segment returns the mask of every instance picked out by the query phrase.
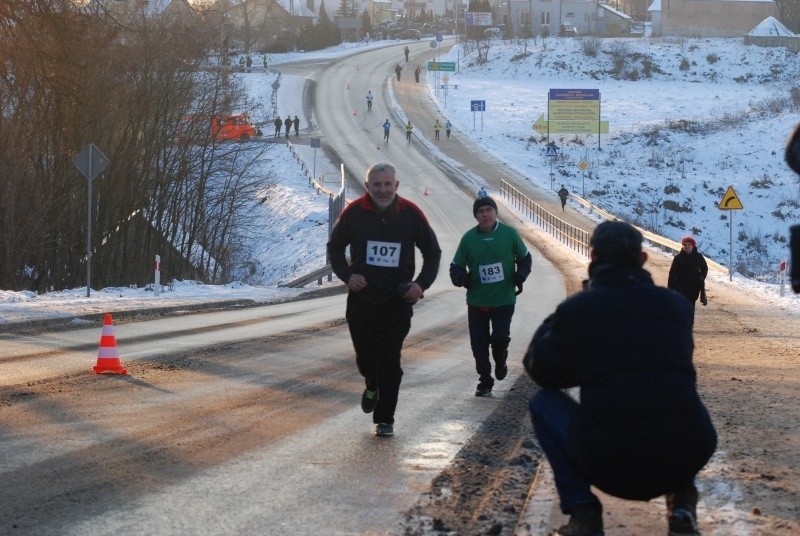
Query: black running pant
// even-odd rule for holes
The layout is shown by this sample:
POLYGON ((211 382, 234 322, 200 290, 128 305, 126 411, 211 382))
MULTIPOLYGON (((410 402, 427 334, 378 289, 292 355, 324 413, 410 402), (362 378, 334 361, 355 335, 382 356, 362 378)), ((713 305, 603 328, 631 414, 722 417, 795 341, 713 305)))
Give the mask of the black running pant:
POLYGON ((403 372, 401 366, 401 351, 404 340, 410 329, 410 324, 413 313, 412 305, 406 302, 399 297, 390 301, 376 304, 367 302, 359 297, 357 291, 348 293, 346 316, 356 355, 356 362, 359 372, 365 379, 366 389, 378 391, 378 400, 373 415, 373 422, 393 424, 403 372))

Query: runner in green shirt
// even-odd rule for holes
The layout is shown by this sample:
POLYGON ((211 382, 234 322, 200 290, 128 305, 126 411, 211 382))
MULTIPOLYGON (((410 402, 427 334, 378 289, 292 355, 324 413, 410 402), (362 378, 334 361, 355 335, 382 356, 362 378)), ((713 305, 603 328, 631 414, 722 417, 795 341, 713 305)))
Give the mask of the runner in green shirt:
POLYGON ((472 212, 479 224, 463 235, 450 267, 450 277, 454 285, 467 288, 468 322, 472 352, 480 380, 474 396, 490 396, 494 382, 490 357, 490 351, 495 364, 495 378, 502 381, 507 375, 507 360, 511 321, 514 311, 517 295, 522 292, 523 284, 531 270, 532 258, 516 230, 497 221, 497 205, 490 196, 476 198, 472 212))

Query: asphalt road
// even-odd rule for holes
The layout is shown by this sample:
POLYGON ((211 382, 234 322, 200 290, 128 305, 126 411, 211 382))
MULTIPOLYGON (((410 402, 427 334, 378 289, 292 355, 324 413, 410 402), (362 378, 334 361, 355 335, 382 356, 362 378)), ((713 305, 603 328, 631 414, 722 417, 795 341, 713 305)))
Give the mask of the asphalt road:
MULTIPOLYGON (((446 270, 461 234, 473 224, 469 188, 443 173, 425 151, 404 141, 396 128, 390 144, 377 148, 373 134, 390 112, 387 99, 377 99, 370 119, 352 111, 368 88, 384 88, 400 49, 376 50, 303 71, 316 81, 317 129, 360 181, 368 164, 387 160, 398 167, 401 193, 422 207, 437 232, 444 252, 439 279, 417 306, 404 353, 404 375, 394 439, 375 438, 371 421, 358 407, 363 384, 357 374, 344 318, 344 295, 288 304, 126 323, 116 326, 116 336, 128 377, 94 376, 88 371, 97 353, 97 329, 84 329, 32 336, 7 335, 0 352, 3 373, 0 383, 0 533, 71 534, 350 534, 397 533, 405 515, 502 401, 522 372, 519 362, 510 362, 509 378, 495 386, 495 398, 483 399, 472 396, 477 381, 468 341, 463 290, 451 287, 446 270)), ((512 329, 511 355, 521 355, 531 331, 566 293, 559 273, 534 250, 533 278, 517 308, 512 329)))

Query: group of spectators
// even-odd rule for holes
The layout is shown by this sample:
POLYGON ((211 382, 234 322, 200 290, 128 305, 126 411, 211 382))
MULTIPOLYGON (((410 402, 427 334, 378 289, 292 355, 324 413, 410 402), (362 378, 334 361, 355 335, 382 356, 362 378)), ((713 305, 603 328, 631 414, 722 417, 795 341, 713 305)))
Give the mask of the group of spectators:
POLYGON ((299 136, 299 128, 300 120, 296 114, 293 118, 288 114, 284 121, 280 117, 276 117, 273 123, 275 127, 274 138, 280 138, 282 129, 285 129, 285 136, 287 139, 293 126, 294 128, 295 136, 299 136))

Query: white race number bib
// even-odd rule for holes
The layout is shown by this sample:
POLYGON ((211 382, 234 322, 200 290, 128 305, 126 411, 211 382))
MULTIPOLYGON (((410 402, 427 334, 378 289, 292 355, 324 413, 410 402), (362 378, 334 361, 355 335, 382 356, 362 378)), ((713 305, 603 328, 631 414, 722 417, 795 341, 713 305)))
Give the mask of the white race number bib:
POLYGON ((487 265, 479 265, 479 271, 480 279, 482 284, 499 282, 504 280, 503 268, 502 263, 498 263, 487 265))
POLYGON ((367 252, 366 263, 369 265, 383 267, 398 267, 400 262, 401 243, 374 241, 371 240, 367 242, 367 252))

